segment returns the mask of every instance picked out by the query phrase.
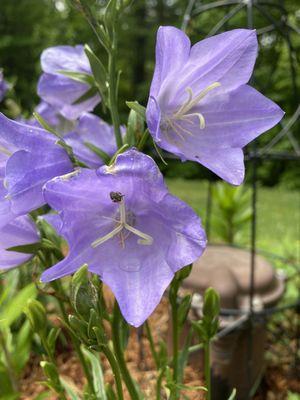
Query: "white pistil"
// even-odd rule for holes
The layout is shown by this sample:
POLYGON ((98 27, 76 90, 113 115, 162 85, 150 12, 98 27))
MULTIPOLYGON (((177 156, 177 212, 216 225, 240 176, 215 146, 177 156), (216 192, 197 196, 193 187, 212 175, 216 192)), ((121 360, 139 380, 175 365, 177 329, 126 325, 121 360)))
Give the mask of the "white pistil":
POLYGON ((193 98, 193 90, 189 87, 185 90, 188 94, 188 98, 176 112, 171 116, 164 117, 166 121, 174 132, 178 135, 181 140, 185 141, 184 134, 189 134, 187 135, 193 136, 193 134, 190 130, 183 127, 176 121, 183 121, 188 123, 192 125, 195 124, 192 117, 196 117, 199 121, 199 125, 200 129, 204 129, 206 125, 204 116, 200 113, 194 112, 190 112, 210 91, 222 85, 220 82, 214 82, 203 90, 197 95, 193 98))
POLYGON ((108 240, 113 238, 120 233, 121 239, 122 247, 124 247, 124 241, 126 237, 123 234, 123 228, 139 237, 137 243, 143 245, 151 245, 153 242, 153 238, 149 235, 135 228, 127 223, 126 216, 126 212, 124 198, 119 202, 120 220, 111 219, 117 223, 117 226, 110 232, 104 236, 99 238, 92 242, 91 246, 94 248, 102 244, 108 240))

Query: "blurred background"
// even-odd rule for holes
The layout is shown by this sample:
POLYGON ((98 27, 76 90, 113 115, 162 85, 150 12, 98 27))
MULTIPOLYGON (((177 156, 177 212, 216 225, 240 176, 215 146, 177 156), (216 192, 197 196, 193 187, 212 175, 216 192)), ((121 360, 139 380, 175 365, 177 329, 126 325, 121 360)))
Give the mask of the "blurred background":
MULTIPOLYGON (((268 397, 268 399, 298 399, 295 390, 300 391, 299 386, 289 387, 289 379, 293 382, 299 379, 292 374, 299 369, 300 298, 299 294, 300 234, 300 77, 300 5, 298 0, 221 0, 217 1, 197 0, 135 0, 122 21, 119 51, 119 66, 122 71, 119 104, 122 122, 126 124, 128 113, 125 100, 138 100, 141 104, 146 105, 154 67, 155 38, 157 29, 160 25, 171 25, 184 28, 194 43, 206 37, 234 28, 253 27, 257 30, 259 42, 259 53, 252 82, 254 87, 280 105, 286 113, 283 123, 261 136, 254 148, 250 146, 246 151, 247 174, 245 184, 238 190, 218 181, 216 177, 200 165, 190 162, 182 163, 166 156, 167 166, 157 159, 172 192, 191 205, 202 218, 208 231, 211 242, 232 245, 261 252, 277 270, 284 271, 286 278, 286 289, 281 304, 299 304, 286 313, 276 314, 269 324, 269 359, 272 370, 271 386, 284 378, 282 393, 282 397, 268 397), (286 371, 276 374, 285 359, 285 366, 298 365, 286 379, 286 371)), ((10 88, 5 98, 0 104, 0 110, 13 118, 29 118, 39 101, 36 91, 37 82, 40 74, 40 53, 47 47, 66 44, 71 45, 88 43, 97 53, 100 58, 106 55, 99 48, 90 28, 80 14, 65 0, 0 0, 0 67, 10 88)), ((10 280, 20 279, 13 289, 24 286, 26 271, 12 271, 10 280)), ((106 1, 90 1, 95 13, 106 1)), ((100 108, 95 111, 109 121, 100 108)), ((24 366, 29 358, 25 356, 24 366)))

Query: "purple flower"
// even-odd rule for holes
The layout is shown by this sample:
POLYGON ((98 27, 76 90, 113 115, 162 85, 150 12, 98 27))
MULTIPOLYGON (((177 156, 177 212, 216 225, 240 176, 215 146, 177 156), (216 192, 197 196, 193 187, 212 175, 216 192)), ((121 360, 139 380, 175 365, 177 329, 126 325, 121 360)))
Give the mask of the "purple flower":
MULTIPOLYGON (((111 157, 117 151, 117 147, 113 127, 95 115, 88 113, 84 113, 79 119, 78 124, 74 131, 64 136, 65 141, 73 148, 74 153, 77 158, 91 168, 97 168, 104 164, 100 157, 87 147, 85 143, 89 143, 101 149, 111 157)), ((125 128, 121 127, 122 136, 124 136, 126 132, 125 128)))
POLYGON ((257 53, 257 40, 255 31, 242 29, 237 29, 214 36, 197 43, 191 47, 190 41, 183 31, 171 27, 160 27, 157 34, 156 55, 156 65, 146 112, 149 129, 154 139, 160 147, 179 156, 183 160, 191 160, 201 163, 225 180, 233 184, 240 184, 244 178, 244 164, 242 148, 262 133, 271 128, 280 121, 284 113, 277 105, 246 84, 251 76, 257 53))
POLYGON ((2 101, 9 87, 3 77, 3 73, 1 69, 0 72, 0 102, 2 101))
POLYGON ((99 275, 104 282, 109 285, 115 295, 125 319, 134 326, 140 326, 159 303, 164 291, 172 280, 175 272, 196 259, 202 254, 206 244, 206 239, 200 220, 191 208, 168 192, 159 169, 151 158, 135 150, 130 150, 118 156, 116 162, 111 166, 104 166, 96 170, 81 170, 49 181, 45 186, 45 199, 52 208, 58 211, 62 221, 61 235, 68 241, 70 250, 66 258, 43 273, 41 279, 47 282, 73 273, 86 263, 90 271, 99 275))
POLYGON ((16 216, 25 214, 41 206, 45 203, 42 192, 42 187, 49 179, 66 173, 72 171, 73 167, 71 162, 66 152, 61 146, 56 143, 57 138, 41 128, 36 127, 10 120, 0 113, 0 224, 1 227, 16 216))
POLYGON ((39 241, 39 236, 35 225, 31 218, 27 216, 22 216, 15 219, 0 229, 1 240, 0 245, 0 269, 9 269, 17 266, 29 260, 33 255, 18 252, 8 251, 5 249, 12 247, 29 244, 35 243, 39 241))
POLYGON ((93 110, 100 101, 100 96, 97 94, 86 100, 77 104, 73 104, 90 89, 90 85, 69 78, 58 72, 62 70, 72 72, 77 72, 92 75, 88 59, 85 54, 83 46, 78 45, 74 47, 70 46, 58 46, 49 48, 43 51, 41 58, 41 64, 43 72, 38 84, 38 95, 46 102, 54 107, 66 118, 71 120, 76 119, 84 112, 93 110))

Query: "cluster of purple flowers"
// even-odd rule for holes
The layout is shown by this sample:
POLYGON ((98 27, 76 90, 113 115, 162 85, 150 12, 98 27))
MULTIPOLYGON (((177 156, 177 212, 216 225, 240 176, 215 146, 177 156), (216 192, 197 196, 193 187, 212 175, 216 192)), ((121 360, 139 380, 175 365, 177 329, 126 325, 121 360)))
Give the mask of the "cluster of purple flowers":
MULTIPOLYGON (((35 225, 27 214, 47 203, 55 212, 50 219, 57 231, 69 243, 69 252, 65 259, 43 272, 41 279, 46 282, 74 273, 84 264, 110 286, 127 321, 134 326, 140 326, 152 312, 177 271, 196 260, 206 248, 206 238, 200 220, 191 208, 168 192, 159 169, 152 158, 133 148, 117 156, 113 164, 108 166, 86 144, 92 144, 111 156, 117 151, 113 128, 91 112, 101 100, 98 94, 77 102, 90 89, 89 84, 71 78, 65 71, 92 77, 91 68, 82 46, 60 46, 44 50, 41 59, 43 72, 38 85, 38 93, 42 100, 36 111, 61 134, 61 139, 43 129, 36 123, 18 123, 0 115, 0 229, 2 238, 0 248, 0 268, 10 268, 26 261, 29 255, 7 251, 8 247, 37 242, 39 238, 35 225), (61 141, 72 147, 75 157, 85 164, 86 168, 74 167, 61 141)), ((157 145, 185 160, 192 160, 200 163, 230 183, 239 185, 244 179, 243 147, 259 135, 274 126, 283 116, 283 111, 275 104, 247 84, 252 73, 257 53, 256 31, 237 29, 204 40, 191 47, 188 37, 181 31, 172 27, 161 27, 157 33, 156 64, 146 112, 148 128, 157 145)), ((120 128, 124 138, 126 129, 120 128)))

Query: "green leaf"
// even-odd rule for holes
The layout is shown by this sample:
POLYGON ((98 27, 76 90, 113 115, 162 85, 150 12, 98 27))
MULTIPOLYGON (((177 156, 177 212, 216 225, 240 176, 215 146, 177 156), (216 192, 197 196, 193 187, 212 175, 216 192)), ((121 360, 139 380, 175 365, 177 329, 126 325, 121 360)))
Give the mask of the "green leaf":
POLYGON ((60 136, 45 120, 39 113, 35 112, 33 112, 33 115, 43 128, 51 133, 55 135, 55 136, 60 138, 60 136))
POLYGON ((88 148, 100 158, 104 163, 108 165, 111 157, 105 152, 96 146, 89 142, 84 142, 84 145, 88 148))
POLYGON ((24 306, 29 299, 35 298, 37 294, 37 290, 33 282, 19 291, 14 298, 13 298, 5 305, 5 309, 0 313, 0 320, 2 324, 6 327, 8 327, 22 314, 24 306))
POLYGON ((83 346, 81 346, 81 349, 85 357, 89 362, 91 366, 92 370, 93 382, 96 398, 100 400, 107 400, 107 399, 103 374, 102 368, 100 362, 100 360, 95 354, 88 350, 83 346))
POLYGON ((125 144, 119 149, 118 149, 111 159, 109 164, 111 167, 115 161, 118 155, 126 151, 129 147, 129 146, 127 143, 125 144))
POLYGON ((137 101, 126 101, 126 105, 131 109, 138 113, 143 119, 145 122, 146 118, 146 108, 138 103, 137 101))
POLYGON ((107 72, 105 68, 100 60, 94 53, 88 45, 85 45, 84 48, 86 54, 89 60, 90 65, 94 76, 94 78, 101 92, 102 96, 107 92, 106 82, 107 80, 107 72))
POLYGON ((22 253, 29 254, 36 254, 41 248, 41 244, 40 242, 36 242, 36 243, 29 244, 16 246, 11 247, 6 249, 6 251, 10 251, 22 253))
POLYGON ((70 399, 71 400, 81 400, 78 394, 76 393, 75 388, 74 388, 64 379, 60 377, 60 380, 61 384, 65 390, 68 395, 70 399))
POLYGON ((85 92, 85 93, 72 103, 74 105, 76 105, 85 101, 96 95, 98 91, 96 87, 93 86, 85 92))
POLYGON ((81 83, 86 84, 90 86, 94 86, 94 79, 92 75, 81 72, 80 72, 61 70, 56 71, 56 72, 74 80, 81 83))

